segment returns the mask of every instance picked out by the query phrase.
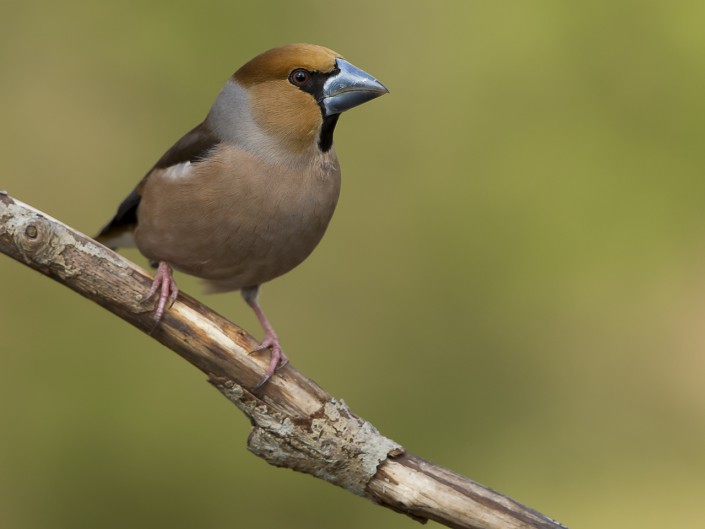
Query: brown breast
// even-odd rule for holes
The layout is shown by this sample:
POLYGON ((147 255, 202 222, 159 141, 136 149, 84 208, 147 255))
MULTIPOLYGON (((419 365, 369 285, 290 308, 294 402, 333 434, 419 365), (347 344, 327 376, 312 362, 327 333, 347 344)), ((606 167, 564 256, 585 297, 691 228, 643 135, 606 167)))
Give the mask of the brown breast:
POLYGON ((149 177, 143 189, 135 238, 139 250, 150 259, 166 261, 179 270, 208 280, 213 290, 232 290, 261 284, 287 272, 299 264, 310 254, 321 239, 334 211, 340 191, 340 169, 333 148, 326 154, 315 153, 307 164, 292 166, 268 163, 236 147, 221 145, 208 161, 157 171, 149 177))

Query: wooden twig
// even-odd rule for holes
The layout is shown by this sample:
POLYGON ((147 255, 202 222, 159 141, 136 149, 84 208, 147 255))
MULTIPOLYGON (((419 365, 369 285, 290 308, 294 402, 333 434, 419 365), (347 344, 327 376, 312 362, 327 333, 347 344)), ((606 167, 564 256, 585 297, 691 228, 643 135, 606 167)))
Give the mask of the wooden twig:
POLYGON ((54 279, 104 307, 165 345, 208 375, 210 382, 249 417, 254 429, 248 439, 248 449, 272 464, 312 474, 379 504, 422 521, 430 519, 450 527, 482 529, 566 529, 561 524, 471 480, 409 454, 398 444, 380 434, 371 424, 352 413, 343 401, 335 399, 290 365, 283 368, 259 391, 252 390, 265 371, 267 358, 248 354, 257 344, 249 334, 192 298, 182 293, 155 329, 151 305, 141 302, 152 280, 137 266, 91 239, 0 191, 0 251, 54 279))

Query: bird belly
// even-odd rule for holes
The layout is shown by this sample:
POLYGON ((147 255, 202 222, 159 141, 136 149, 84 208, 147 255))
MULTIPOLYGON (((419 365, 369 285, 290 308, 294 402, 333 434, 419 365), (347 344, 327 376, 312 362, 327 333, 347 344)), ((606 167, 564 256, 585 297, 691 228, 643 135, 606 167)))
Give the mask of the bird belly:
POLYGON ((214 239, 219 251, 212 253, 211 258, 186 269, 179 264, 174 265, 185 272, 208 280, 209 290, 214 291, 232 290, 261 284, 288 272, 305 260, 315 248, 322 238, 333 213, 332 209, 328 212, 317 211, 315 215, 302 212, 288 213, 274 207, 268 211, 266 207, 259 211, 259 221, 229 225, 214 239))

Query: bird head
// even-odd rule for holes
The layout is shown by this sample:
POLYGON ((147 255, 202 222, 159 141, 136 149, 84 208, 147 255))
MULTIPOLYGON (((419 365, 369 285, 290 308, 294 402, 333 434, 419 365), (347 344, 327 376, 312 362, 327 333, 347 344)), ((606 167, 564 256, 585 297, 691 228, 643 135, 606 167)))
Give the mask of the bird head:
POLYGON ((244 131, 249 128, 249 134, 264 135, 295 152, 308 151, 313 145, 324 152, 331 148, 333 132, 340 113, 389 92, 384 86, 373 77, 356 67, 328 48, 309 44, 291 44, 269 50, 252 59, 235 72, 214 106, 211 115, 217 107, 225 116, 230 115, 228 120, 218 119, 221 129, 229 127, 234 130, 218 132, 226 136, 233 133, 241 140, 246 142, 244 131))

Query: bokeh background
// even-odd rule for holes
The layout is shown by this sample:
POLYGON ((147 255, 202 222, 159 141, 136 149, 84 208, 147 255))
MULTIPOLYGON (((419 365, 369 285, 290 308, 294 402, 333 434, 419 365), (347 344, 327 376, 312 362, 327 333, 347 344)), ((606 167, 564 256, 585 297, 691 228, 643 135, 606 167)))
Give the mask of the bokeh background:
MULTIPOLYGON (((67 1, 27 0, 4 3, 0 20, 0 188, 87 233, 95 233, 158 156, 204 116, 225 79, 241 64, 266 48, 305 40, 330 46, 386 83, 392 94, 343 115, 335 136, 344 178, 341 203, 324 242, 302 267, 264 287, 262 300, 295 365, 411 451, 501 491, 573 527, 696 527, 705 523, 705 58, 704 3, 683 1, 503 2, 355 1, 67 1)), ((249 423, 186 362, 93 304, 0 255, 0 527, 20 529, 282 527, 417 527, 416 523, 310 477, 271 467, 245 451, 249 423)), ((259 326, 237 294, 201 296, 198 280, 180 276, 180 286, 260 336, 259 326)))

